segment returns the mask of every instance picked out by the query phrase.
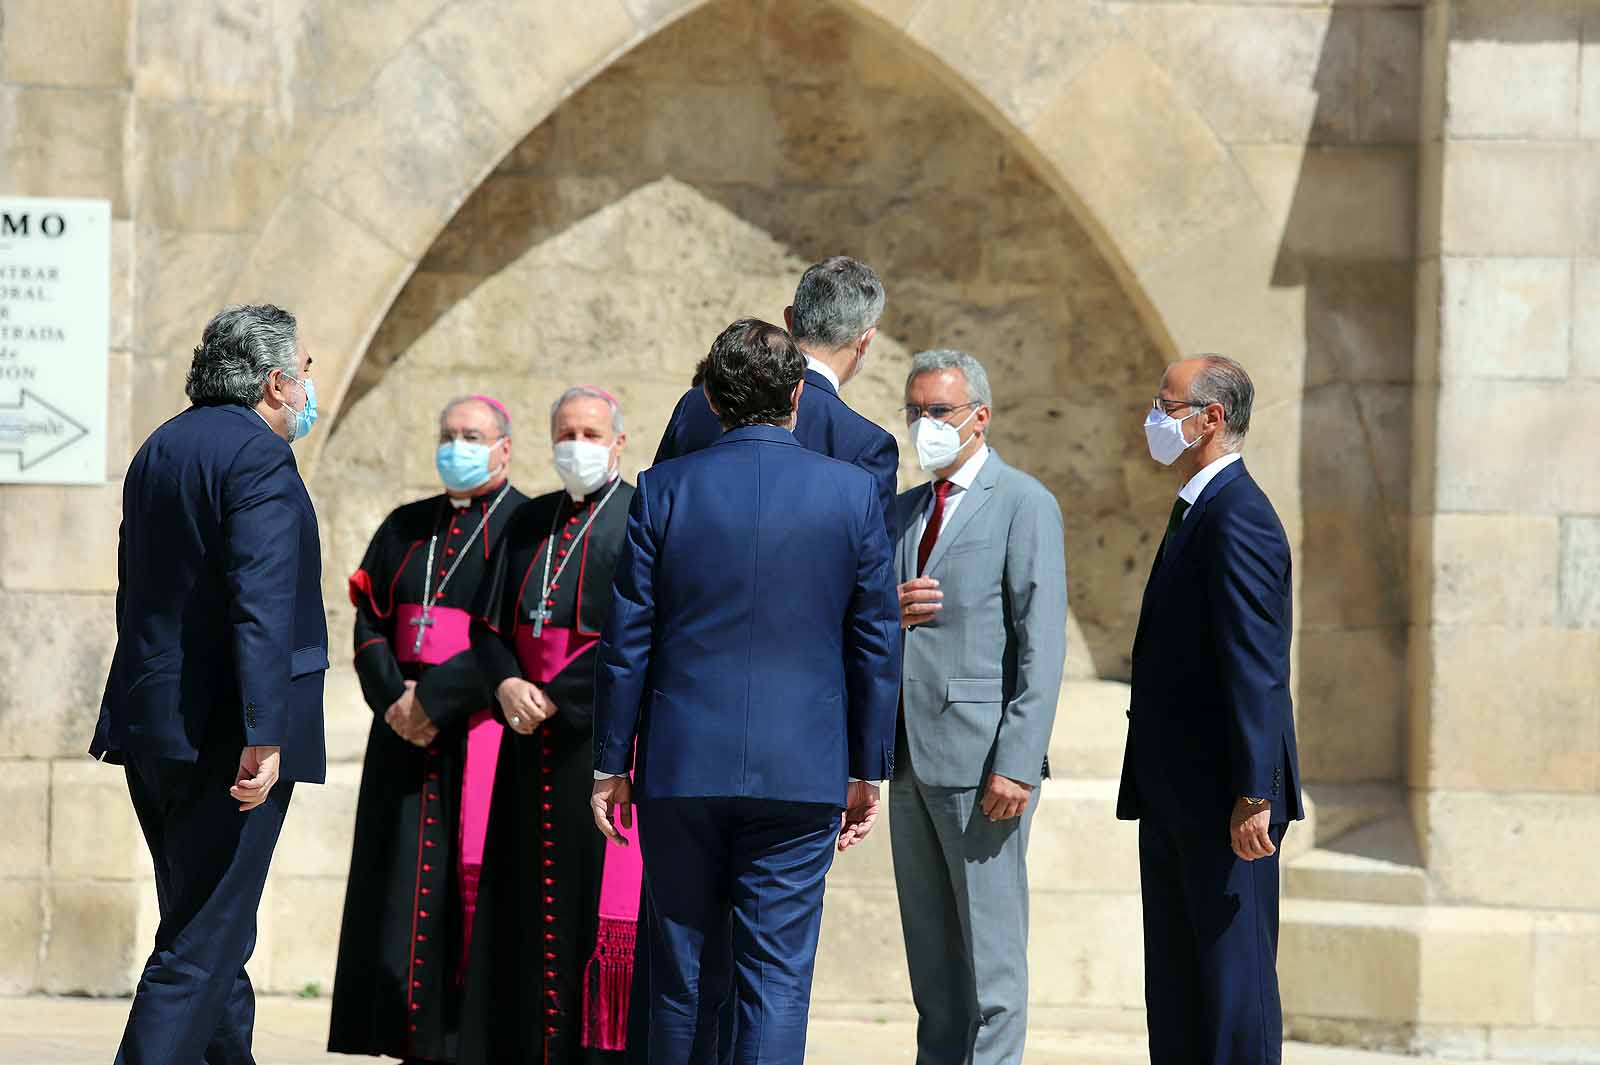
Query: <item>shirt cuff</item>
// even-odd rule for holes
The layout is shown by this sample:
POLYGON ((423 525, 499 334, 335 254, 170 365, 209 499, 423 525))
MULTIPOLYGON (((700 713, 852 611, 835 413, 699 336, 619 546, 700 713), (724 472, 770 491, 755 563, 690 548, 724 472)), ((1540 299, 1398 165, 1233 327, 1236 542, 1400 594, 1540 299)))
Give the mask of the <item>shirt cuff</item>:
POLYGON ((593 776, 596 781, 610 779, 622 775, 604 772, 599 770, 595 770, 593 776))

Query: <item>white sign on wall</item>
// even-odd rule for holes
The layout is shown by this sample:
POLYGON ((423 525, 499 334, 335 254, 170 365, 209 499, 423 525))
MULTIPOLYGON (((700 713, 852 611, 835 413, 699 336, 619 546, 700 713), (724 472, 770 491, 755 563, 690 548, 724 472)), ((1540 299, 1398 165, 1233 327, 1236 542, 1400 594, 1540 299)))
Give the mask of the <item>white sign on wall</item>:
POLYGON ((111 217, 108 200, 0 197, 0 483, 100 484, 106 479, 111 217))

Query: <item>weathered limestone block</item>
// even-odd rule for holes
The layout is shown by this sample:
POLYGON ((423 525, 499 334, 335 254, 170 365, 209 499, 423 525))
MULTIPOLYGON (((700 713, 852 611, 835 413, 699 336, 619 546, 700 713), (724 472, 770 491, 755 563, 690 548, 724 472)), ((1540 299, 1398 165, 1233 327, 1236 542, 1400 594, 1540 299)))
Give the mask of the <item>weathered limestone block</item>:
POLYGON ((1567 0, 1530 0, 1514 7, 1482 0, 1454 4, 1448 59, 1446 130, 1449 137, 1472 138, 1562 139, 1573 137, 1578 116, 1580 6, 1567 0))
POLYGON ((186 372, 194 345, 198 345, 205 323, 225 304, 229 285, 249 252, 253 238, 244 234, 171 231, 141 227, 138 237, 141 253, 138 264, 135 347, 145 356, 179 360, 186 372))
POLYGON ((1600 13, 1589 7, 1582 7, 1580 68, 1579 133, 1580 138, 1590 141, 1600 140, 1600 13))
POLYGON ((1533 915, 1522 911, 1432 906, 1420 910, 1420 977, 1416 1016, 1425 1023, 1444 1025, 1526 1024, 1533 1020, 1534 996, 1534 954, 1533 915))
POLYGON ((1572 346, 1573 270, 1570 258, 1464 258, 1448 257, 1443 262, 1443 332, 1440 356, 1442 378, 1566 378, 1572 346))
MULTIPOLYGON (((274 927, 271 946, 269 991, 282 994, 300 993, 314 983, 325 996, 331 991, 342 915, 345 889, 345 877, 301 877, 275 874, 271 885, 270 916, 274 927)), ((258 951, 257 957, 264 961, 263 952, 258 951)))
POLYGON ((52 764, 50 792, 51 820, 50 869, 54 879, 130 880, 152 877, 151 859, 129 796, 124 770, 117 766, 85 760, 58 760, 52 764))
POLYGON ((1416 520, 1427 523, 1432 556, 1426 562, 1432 592, 1414 621, 1439 625, 1520 628, 1548 628, 1556 618, 1561 524, 1555 516, 1525 516, 1482 514, 1441 514, 1416 520))
POLYGON ((1524 513, 1600 513, 1600 478, 1595 478, 1585 452, 1588 427, 1585 411, 1600 398, 1600 382, 1580 380, 1539 382, 1506 380, 1493 382, 1493 403, 1504 448, 1486 449, 1473 445, 1479 434, 1473 420, 1482 410, 1485 381, 1462 380, 1439 389, 1434 464, 1437 487, 1435 505, 1441 511, 1478 511, 1524 513))
POLYGON ((124 130, 130 97, 116 92, 23 88, 8 92, 3 99, 5 114, 0 115, 0 129, 5 131, 5 150, 0 167, 8 193, 15 195, 99 198, 110 200, 113 219, 129 217, 130 193, 124 167, 124 130))
POLYGON ((49 928, 37 989, 53 994, 125 995, 131 992, 152 945, 157 918, 154 881, 55 880, 48 886, 46 900, 49 928))
MULTIPOLYGON (((1029 850, 1029 876, 1031 884, 1043 892, 1138 894, 1140 884, 1137 824, 1118 821, 1114 818, 1120 780, 1117 776, 1097 779, 1054 778, 1041 783, 1039 804, 1032 826, 1029 850)), ((1043 936, 1064 931, 1039 928, 1043 936)), ((1058 773, 1052 760, 1052 774, 1058 773)))
POLYGON ((7 609, 0 613, 0 750, 13 757, 84 758, 91 740, 114 643, 114 600, 108 595, 55 594, 7 591, 4 597, 7 609))
POLYGON ((506 4, 488 0, 457 0, 423 30, 418 39, 418 45, 439 69, 450 72, 494 118, 501 130, 514 134, 535 126, 556 100, 559 86, 546 76, 540 63, 530 61, 526 44, 543 28, 536 4, 506 4))
POLYGON ((274 36, 284 60, 285 108, 294 111, 343 109, 368 89, 375 74, 430 20, 450 4, 452 0, 274 0, 274 36))
POLYGON ((280 51, 270 43, 277 41, 274 6, 270 0, 247 0, 224 7, 177 0, 140 0, 137 9, 135 80, 136 93, 144 100, 215 102, 269 107, 279 102, 280 51))
POLYGON ((1415 909, 1364 904, 1287 899, 1282 903, 1279 948, 1280 986, 1285 1014, 1329 1018, 1359 1018, 1369 1022, 1402 1021, 1414 1018, 1422 967, 1415 909))
MULTIPOLYGON (((7 759, 0 761, 0 809, 6 810, 9 826, 7 833, 8 859, 0 873, 0 880, 36 880, 45 872, 48 860, 50 785, 50 763, 45 761, 7 759)), ((5 891, 25 891, 20 885, 6 884, 5 891)))
MULTIPOLYGON (((116 481, 103 485, 85 486, 7 485, 5 505, 0 510, 0 584, 9 590, 51 592, 116 592, 118 531, 121 509, 121 483, 116 481)), ((108 473, 121 475, 115 461, 108 473)), ((121 414, 113 408, 112 418, 121 414)))
POLYGON ((38 989, 40 944, 44 929, 45 882, 39 879, 6 880, 0 894, 0 994, 24 994, 38 989))
POLYGON ((278 877, 322 877, 342 880, 348 875, 357 795, 361 769, 359 763, 329 763, 326 783, 321 785, 302 785, 296 787, 275 854, 273 869, 278 877))
POLYGON ((1143 1006, 1144 978, 1141 903, 1136 890, 1111 894, 1035 891, 1030 899, 1030 999, 1045 1005, 1076 1005, 1100 1007, 1134 1007, 1143 1006))
POLYGON ((1540 913, 1533 917, 1533 1021, 1539 1025, 1585 1026, 1596 1022, 1595 1003, 1600 1001, 1600 916, 1593 913, 1540 913))
POLYGON ((1600 783, 1600 702, 1592 694, 1600 682, 1600 632, 1555 629, 1435 628, 1431 646, 1432 688, 1428 781, 1433 788, 1496 792, 1522 791, 1592 793, 1600 783))
POLYGON ((950 64, 1012 122, 1026 127, 1065 85, 1077 79, 1118 38, 1116 21, 1097 4, 1077 3, 1065 4, 1044 0, 1018 0, 999 9, 952 0, 930 0, 914 13, 907 28, 911 36, 950 64))
POLYGON ((1600 378, 1600 260, 1585 258, 1577 261, 1574 271, 1573 317, 1572 321, 1573 343, 1572 374, 1577 377, 1600 378))
POLYGON ((320 164, 307 172, 310 183, 331 207, 413 258, 420 257, 487 164, 502 153, 510 137, 476 98, 444 73, 420 46, 413 46, 386 66, 374 82, 368 102, 334 123, 316 153, 320 164))
POLYGON ((1576 145, 1448 141, 1443 156, 1442 250, 1449 255, 1563 256, 1572 254, 1581 245, 1584 222, 1579 213, 1583 152, 1576 145))
POLYGON ((1402 736, 1406 709, 1405 630, 1397 625, 1371 628, 1307 629, 1298 634, 1297 704, 1298 740, 1303 778, 1311 780, 1353 782, 1393 779, 1401 767, 1402 736))
POLYGON ((1600 795, 1592 784, 1589 793, 1547 794, 1434 791, 1422 799, 1428 868, 1441 898, 1495 906, 1600 910, 1600 851, 1573 843, 1600 831, 1600 795))
MULTIPOLYGON (((1402 8, 1418 3, 1362 12, 1362 73, 1357 113, 1359 138, 1365 143, 1412 144, 1419 140, 1422 87, 1422 27, 1419 12, 1402 8)), ((1359 5, 1340 5, 1347 8, 1359 5)))
POLYGON ((4 70, 6 79, 14 83, 85 88, 119 88, 129 83, 130 0, 17 0, 6 7, 4 29, 4 70))
MULTIPOLYGON (((896 893, 892 884, 875 887, 831 883, 824 904, 821 935, 816 957, 814 1000, 818 1002, 903 1003, 910 1001, 910 988, 896 893)), ((864 846, 880 846, 885 842, 870 838, 864 846)), ((852 852, 838 858, 841 863, 852 856, 852 852)))
POLYGON ((1134 44, 1123 41, 1106 49, 1051 102, 1041 107, 1028 130, 1036 145, 1057 168, 1096 219, 1108 227, 1111 241, 1135 271, 1178 251, 1173 242, 1186 242, 1254 212, 1247 180, 1182 90, 1134 44))
POLYGON ((153 224, 165 233, 202 231, 210 233, 257 230, 268 218, 327 127, 328 120, 315 114, 290 114, 232 105, 174 105, 141 100, 136 107, 137 145, 135 165, 141 177, 141 223, 153 224))
POLYGON ((1137 6, 1125 9, 1120 16, 1132 36, 1177 81, 1224 142, 1304 144, 1308 136, 1313 142, 1348 143, 1356 139, 1361 42, 1359 17, 1318 10, 1224 6, 1137 6))
POLYGON ((1559 616, 1561 624, 1590 630, 1600 630, 1600 521, 1592 518, 1570 517, 1562 520, 1560 529, 1559 616))

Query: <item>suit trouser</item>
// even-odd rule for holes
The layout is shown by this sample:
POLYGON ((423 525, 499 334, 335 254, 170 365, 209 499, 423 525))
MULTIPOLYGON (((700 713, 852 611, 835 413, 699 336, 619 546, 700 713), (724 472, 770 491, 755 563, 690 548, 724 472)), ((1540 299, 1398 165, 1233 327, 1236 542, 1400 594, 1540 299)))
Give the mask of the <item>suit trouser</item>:
POLYGON ((717 981, 728 950, 719 930, 731 927, 734 993, 738 1009, 734 1061, 742 1065, 802 1065, 826 874, 831 866, 840 823, 838 806, 739 799, 660 799, 638 803, 640 841, 651 902, 649 1065, 684 1065, 709 1048, 700 1009, 702 959, 717 981))
MULTIPOLYGON (((1276 969, 1279 916, 1279 855, 1246 862, 1231 851, 1226 821, 1201 827, 1144 816, 1139 825, 1147 1016, 1151 1065, 1280 1065, 1282 1048, 1282 1020, 1276 969)), ((1280 848, 1287 825, 1273 825, 1269 835, 1280 848)))
POLYGON ((1032 820, 1038 804, 1038 787, 1020 817, 992 823, 979 808, 979 789, 934 788, 919 781, 903 752, 888 794, 895 879, 914 1001, 918 1010, 917 1065, 996 1065, 1021 1062, 1026 1038, 1028 987, 1027 949, 1029 919, 1026 853, 1032 820))
POLYGON ((237 772, 238 749, 225 753, 203 753, 196 763, 127 755, 125 769, 130 795, 153 859, 160 917, 153 950, 143 969, 116 1062, 128 1065, 253 1065, 251 1046, 255 1008, 253 991, 244 966, 255 945, 256 917, 271 858, 292 794, 293 782, 279 781, 261 806, 243 813, 228 792, 237 772))

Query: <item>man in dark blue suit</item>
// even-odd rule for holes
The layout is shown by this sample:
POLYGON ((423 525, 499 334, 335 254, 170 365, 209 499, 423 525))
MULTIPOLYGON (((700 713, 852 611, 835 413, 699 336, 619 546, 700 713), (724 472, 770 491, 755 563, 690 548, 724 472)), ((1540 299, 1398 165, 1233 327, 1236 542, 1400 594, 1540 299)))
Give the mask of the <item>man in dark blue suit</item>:
MULTIPOLYGON (((804 390, 793 435, 805 448, 859 466, 873 476, 891 544, 895 542, 895 501, 899 453, 893 435, 849 407, 838 393, 863 366, 886 302, 883 284, 867 264, 846 256, 833 256, 808 268, 801 278, 792 305, 785 310, 786 325, 806 359, 804 390)), ((656 464, 708 447, 722 437, 723 427, 697 380, 678 402, 653 459, 656 464)))
POLYGON ((1152 457, 1177 471, 1181 485, 1145 592, 1132 655, 1132 705, 1117 817, 1138 820, 1151 1065, 1278 1065, 1281 1059, 1282 1021, 1276 971, 1279 900, 1278 850, 1290 821, 1303 818, 1289 678, 1292 616, 1290 551, 1275 511, 1240 459, 1255 394, 1250 379, 1237 361, 1209 354, 1169 366, 1144 426, 1152 457))
POLYGON ((641 474, 617 571, 612 610, 600 644, 595 729, 595 817, 602 831, 619 841, 613 817, 628 823, 637 800, 646 879, 655 917, 651 927, 648 1061, 681 1065, 696 1053, 702 956, 731 923, 737 1007, 736 1063, 801 1065, 824 886, 834 853, 867 836, 878 813, 877 784, 891 774, 899 671, 898 617, 891 554, 873 478, 859 469, 802 448, 788 431, 803 390, 804 357, 783 329, 743 319, 723 331, 701 369, 708 400, 727 431, 714 445, 641 474))
POLYGON ((194 405, 157 429, 140 448, 125 476, 116 609, 118 640, 90 753, 124 767, 131 798, 153 859, 161 919, 116 1060, 131 1065, 250 1065, 254 996, 244 965, 254 947, 257 909, 295 781, 321 783, 326 775, 321 696, 328 661, 317 520, 289 446, 315 423, 316 407, 310 365, 293 316, 274 306, 229 307, 211 320, 195 350, 185 389, 194 405))
MULTIPOLYGON (((862 368, 886 302, 883 284, 869 265, 848 256, 832 256, 807 268, 798 285, 793 304, 785 309, 785 321, 806 362, 804 385, 793 435, 807 449, 858 466, 873 476, 889 542, 897 543, 896 508, 898 449, 893 435, 850 408, 838 392, 862 368)), ((716 444, 724 433, 698 378, 677 404, 655 454, 655 465, 716 444)), ((730 1065, 736 1009, 717 989, 726 987, 731 974, 713 960, 728 957, 726 944, 710 947, 701 1001, 703 1010, 718 1015, 719 1025, 701 1024, 703 1044, 693 1057, 697 1065, 730 1065), (720 1051, 713 1056, 711 1046, 720 1031, 720 1051)), ((645 1021, 636 1009, 630 1046, 647 1042, 639 1032, 645 1021)), ((630 1062, 642 1062, 640 1054, 630 1051, 630 1062)), ((646 923, 650 919, 647 904, 642 911, 646 923)))

